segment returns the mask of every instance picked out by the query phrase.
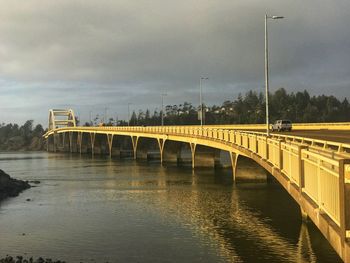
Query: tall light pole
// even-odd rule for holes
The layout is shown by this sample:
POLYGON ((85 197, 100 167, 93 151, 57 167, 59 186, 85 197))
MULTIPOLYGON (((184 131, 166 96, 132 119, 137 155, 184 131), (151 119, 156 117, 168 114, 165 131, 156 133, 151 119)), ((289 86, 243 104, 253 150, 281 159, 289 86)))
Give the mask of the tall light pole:
POLYGON ((130 105, 132 105, 132 103, 128 103, 128 126, 130 126, 130 105))
POLYGON ((89 113, 90 121, 90 125, 93 126, 92 117, 92 112, 91 109, 89 113))
POLYGON ((161 93, 162 104, 161 119, 161 126, 164 126, 164 96, 167 96, 167 94, 163 92, 164 93, 161 93))
POLYGON ((107 119, 107 115, 108 107, 105 107, 104 110, 104 123, 106 124, 108 120, 107 119))
POLYGON ((268 65, 268 40, 267 21, 269 19, 274 19, 274 20, 278 19, 282 19, 285 17, 281 16, 270 16, 266 14, 265 15, 265 87, 266 107, 266 132, 268 137, 269 135, 269 84, 268 65))
POLYGON ((200 77, 200 84, 199 82, 200 86, 199 84, 200 88, 200 95, 199 93, 200 97, 200 121, 202 127, 203 125, 203 109, 202 94, 202 80, 207 80, 210 78, 206 77, 200 77))

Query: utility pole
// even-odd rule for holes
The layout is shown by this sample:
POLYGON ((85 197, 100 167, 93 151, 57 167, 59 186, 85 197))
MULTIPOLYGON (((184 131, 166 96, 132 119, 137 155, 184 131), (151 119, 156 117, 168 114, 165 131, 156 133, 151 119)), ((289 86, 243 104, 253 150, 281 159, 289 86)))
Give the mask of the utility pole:
POLYGON ((161 93, 162 106, 161 119, 161 126, 164 126, 164 96, 167 96, 167 94, 163 92, 164 93, 161 93))
POLYGON ((199 93, 200 97, 200 123, 202 127, 203 125, 203 109, 202 94, 202 80, 207 80, 210 78, 206 77, 200 77, 200 84, 199 82, 200 86, 199 84, 200 88, 200 95, 199 93))
POLYGON ((130 126, 130 105, 133 103, 128 103, 128 126, 130 126))
POLYGON ((107 113, 108 107, 105 107, 104 110, 104 123, 106 124, 108 121, 107 117, 107 113))

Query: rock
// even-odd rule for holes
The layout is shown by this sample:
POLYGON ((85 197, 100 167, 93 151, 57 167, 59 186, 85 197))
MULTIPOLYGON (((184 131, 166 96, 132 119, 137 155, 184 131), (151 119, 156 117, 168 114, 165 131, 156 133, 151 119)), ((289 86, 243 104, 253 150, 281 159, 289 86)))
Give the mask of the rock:
POLYGON ((18 196, 20 192, 31 187, 27 181, 18 180, 12 178, 2 170, 0 168, 0 200, 1 200, 8 197, 13 197, 18 196))
POLYGON ((26 199, 27 203, 28 202, 32 200, 29 198, 26 199))
POLYGON ((49 258, 45 259, 41 257, 40 257, 36 260, 33 259, 33 257, 31 257, 28 259, 27 259, 22 256, 18 256, 15 258, 11 256, 7 255, 6 256, 6 257, 0 259, 0 263, 65 263, 65 261, 59 261, 61 260, 55 261, 49 258))
POLYGON ((33 181, 29 181, 30 183, 37 184, 38 184, 42 183, 38 180, 34 180, 33 181))

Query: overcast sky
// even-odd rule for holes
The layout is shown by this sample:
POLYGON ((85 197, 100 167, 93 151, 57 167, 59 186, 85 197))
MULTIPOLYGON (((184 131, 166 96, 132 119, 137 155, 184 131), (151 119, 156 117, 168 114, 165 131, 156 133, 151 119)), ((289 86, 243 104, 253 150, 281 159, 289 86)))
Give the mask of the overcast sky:
POLYGON ((165 104, 179 104, 185 101, 198 105, 199 76, 203 75, 210 78, 203 83, 204 102, 208 104, 219 104, 249 90, 264 91, 264 14, 283 15, 286 19, 269 21, 269 36, 271 91, 283 86, 288 92, 307 90, 312 94, 334 95, 340 98, 350 97, 350 0, 342 0, 167 0, 63 1, 4 1, 0 1, 0 122, 13 122, 22 123, 29 118, 46 126, 49 108, 73 108, 83 121, 88 120, 90 111, 104 115, 104 108, 108 106, 108 117, 127 118, 127 103, 132 103, 131 110, 160 108, 162 91, 166 92, 165 104))

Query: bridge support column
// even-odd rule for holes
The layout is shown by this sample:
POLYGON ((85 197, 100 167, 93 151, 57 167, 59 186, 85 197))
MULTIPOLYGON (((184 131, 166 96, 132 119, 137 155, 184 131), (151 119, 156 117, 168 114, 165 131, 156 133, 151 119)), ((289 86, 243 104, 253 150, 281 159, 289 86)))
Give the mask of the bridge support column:
POLYGON ((136 161, 137 155, 137 146, 139 137, 137 136, 131 136, 133 149, 134 154, 134 158, 136 161))
POLYGON ((163 164, 163 153, 165 142, 165 140, 160 138, 157 139, 160 152, 160 163, 163 164))
MULTIPOLYGON (((300 185, 298 189, 299 193, 299 202, 302 220, 306 223, 309 219, 308 215, 303 204, 303 202, 301 202, 302 196, 302 190, 305 186, 304 167, 304 163, 302 160, 302 155, 301 153, 302 149, 306 149, 308 147, 306 146, 300 145, 302 146, 298 146, 298 165, 299 183, 300 185)), ((282 161, 283 163, 283 159, 282 157, 282 161)))
POLYGON ((91 145, 92 157, 94 155, 94 151, 95 137, 95 133, 90 133, 90 137, 91 145))
POLYGON ((308 222, 309 219, 308 216, 307 212, 304 210, 302 206, 300 206, 301 215, 303 223, 304 222, 308 222))
POLYGON ((268 172, 261 166, 253 160, 248 157, 245 157, 241 155, 237 155, 236 158, 236 166, 235 170, 234 179, 236 182, 239 181, 249 182, 252 181, 257 182, 261 181, 262 182, 266 182, 268 179, 268 172))
POLYGON ((61 145, 59 146, 59 150, 62 152, 68 152, 70 151, 69 146, 70 146, 69 143, 69 132, 64 132, 59 134, 61 145))
POLYGON ((78 151, 81 155, 82 152, 82 132, 78 132, 77 137, 78 151))
POLYGON ((232 174, 234 183, 236 179, 236 174, 237 160, 239 155, 233 152, 230 152, 230 156, 232 168, 232 174))
MULTIPOLYGON (((182 162, 184 161, 180 159, 182 146, 186 145, 186 146, 190 144, 181 142, 169 140, 164 140, 163 143, 161 155, 162 160, 165 165, 177 165, 182 162)), ((189 161, 192 162, 192 157, 190 153, 189 156, 189 161)), ((188 146, 188 151, 191 152, 190 147, 188 146)))
POLYGON ((71 152, 74 153, 75 153, 79 152, 78 143, 78 133, 76 132, 71 132, 71 152))
POLYGON ((56 134, 53 134, 47 138, 47 148, 48 152, 56 152, 56 134))
POLYGON ((69 137, 69 150, 72 154, 73 150, 73 132, 70 132, 68 133, 69 137))
POLYGON ((112 155, 112 151, 113 139, 113 134, 107 134, 107 139, 109 151, 109 156, 111 159, 112 155))
POLYGON ((110 150, 109 139, 108 134, 103 134, 95 133, 95 137, 94 141, 93 152, 95 154, 104 155, 108 155, 110 154, 110 150))
POLYGON ((194 143, 190 143, 191 152, 192 160, 192 169, 196 168, 195 167, 195 160, 196 146, 198 146, 194 143))

